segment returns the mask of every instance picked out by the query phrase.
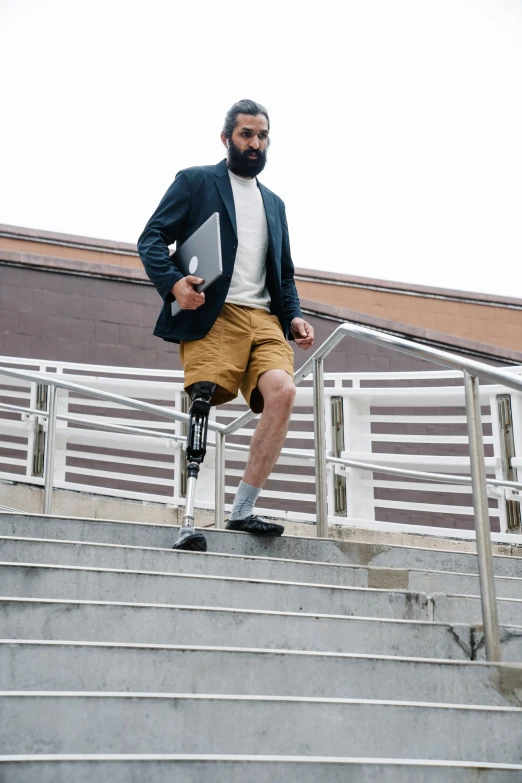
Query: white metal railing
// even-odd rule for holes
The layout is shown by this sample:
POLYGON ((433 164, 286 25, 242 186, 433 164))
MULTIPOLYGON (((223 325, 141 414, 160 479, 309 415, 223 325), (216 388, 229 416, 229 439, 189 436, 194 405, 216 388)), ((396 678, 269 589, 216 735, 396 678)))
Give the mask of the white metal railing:
MULTIPOLYGON (((317 491, 306 496, 317 506, 318 535, 326 535, 328 524, 328 493, 327 470, 348 470, 351 498, 370 498, 376 488, 394 488, 381 480, 371 479, 363 488, 360 471, 395 475, 437 484, 453 483, 457 485, 473 484, 473 508, 479 557, 479 571, 488 659, 499 660, 500 652, 493 581, 486 473, 494 471, 497 478, 488 480, 491 488, 501 488, 500 500, 522 488, 522 484, 498 476, 498 460, 495 456, 485 461, 480 405, 506 389, 522 390, 522 380, 515 372, 497 368, 351 324, 344 324, 335 331, 295 375, 297 384, 313 373, 313 417, 308 413, 295 414, 293 421, 315 422, 313 434, 306 428, 289 434, 305 442, 313 437, 315 448, 285 449, 282 457, 287 463, 315 459, 315 477, 310 478, 317 491), (374 440, 371 423, 391 422, 392 418, 371 413, 371 401, 385 403, 387 407, 416 406, 456 407, 465 403, 470 446, 470 458, 423 455, 420 463, 426 467, 439 466, 439 472, 418 471, 419 458, 408 461, 405 455, 376 454, 372 449, 374 440), (464 375, 465 388, 445 387, 437 391, 422 389, 369 389, 361 387, 362 374, 352 375, 350 387, 344 387, 347 376, 324 376, 324 358, 348 334, 433 361, 461 372, 437 374, 448 380, 464 375), (342 396, 351 409, 345 429, 350 438, 355 432, 357 445, 336 458, 327 453, 328 437, 326 397, 342 396), (495 383, 479 396, 478 376, 495 383), (471 472, 471 477, 448 475, 447 470, 457 473, 471 472)), ((30 372, 12 367, 0 367, 0 373, 9 380, 2 386, 16 385, 15 378, 32 384, 25 406, 4 402, 0 407, 12 415, 20 413, 26 422, 48 419, 45 445, 44 512, 50 513, 53 485, 92 490, 91 486, 64 480, 66 471, 100 480, 100 470, 66 464, 67 459, 85 460, 94 441, 86 433, 88 427, 110 432, 113 452, 122 444, 125 456, 104 455, 103 462, 114 461, 157 471, 152 480, 160 487, 175 488, 170 501, 179 501, 179 469, 176 476, 176 460, 166 460, 156 453, 158 439, 179 454, 179 442, 184 439, 179 427, 189 419, 180 409, 181 387, 160 379, 170 372, 127 369, 126 374, 133 377, 117 380, 130 388, 141 383, 135 376, 154 376, 159 379, 146 387, 147 396, 156 399, 174 394, 173 405, 159 405, 110 391, 115 382, 111 374, 123 369, 102 367, 89 386, 76 382, 85 379, 85 366, 45 363, 54 372, 30 372), (71 414, 70 409, 85 404, 85 396, 91 399, 89 413, 103 402, 97 413, 121 411, 122 406, 148 415, 149 419, 123 424, 116 416, 71 414), (34 383, 48 386, 48 406, 45 412, 34 407, 34 383), (57 389, 66 391, 68 410, 60 409, 57 389), (151 455, 150 459, 128 457, 131 448, 151 455), (167 430, 157 417, 170 420, 167 430), (162 469, 174 475, 157 476, 162 469), (56 467, 55 452, 62 455, 56 467), (66 448, 72 444, 76 446, 76 452, 66 448)), ((251 434, 247 426, 254 415, 248 411, 226 425, 214 420, 208 426, 215 434, 215 492, 216 526, 223 526, 225 448, 238 454, 248 451, 248 445, 231 442, 230 438, 251 434)), ((387 435, 380 442, 401 443, 463 444, 468 439, 461 435, 387 435)), ((121 463, 117 471, 104 471, 104 480, 135 481, 141 476, 123 472, 121 463)), ((310 406, 312 389, 304 389, 296 402, 310 406)), ((154 494, 140 493, 141 498, 158 500, 167 495, 161 489, 154 494)), ((462 513, 461 508, 438 504, 437 511, 462 513)), ((400 501, 400 507, 417 511, 422 504, 400 501)), ((303 499, 303 492, 285 492, 286 499, 303 499)), ((104 493, 129 496, 129 490, 112 489, 104 493)), ((493 436, 487 436, 487 444, 493 446, 498 438, 493 425, 493 436)), ((303 476, 286 474, 284 480, 303 481, 303 476)), ((14 437, 7 441, 14 451, 21 446, 14 437)), ((463 423, 452 413, 444 423, 463 423)), ((20 466, 23 461, 7 456, 13 466, 20 466)), ((27 464, 24 478, 34 480, 27 464)), ((27 453, 30 445, 31 429, 28 425, 27 453)), ((517 395, 517 415, 520 419, 520 399, 517 395)), ((429 492, 430 484, 424 484, 421 491, 429 492)), ((373 510, 379 506, 374 497, 373 510)))
MULTIPOLYGON (((446 524, 470 524, 472 514, 468 457, 464 455, 466 444, 463 387, 449 386, 461 378, 460 372, 437 372, 325 374, 329 522, 387 527, 390 523, 414 523, 418 515, 432 521, 429 533, 452 534, 446 524), (333 457, 330 398, 341 397, 345 413, 344 433, 345 447, 340 459, 333 457), (344 473, 348 486, 348 502, 345 512, 334 512, 334 473, 344 473), (382 397, 395 407, 382 414, 382 397), (461 450, 462 457, 449 453, 461 450), (373 475, 379 471, 389 476, 373 475)), ((57 437, 53 486, 136 499, 183 504, 179 483, 184 457, 180 446, 185 440, 179 424, 144 411, 136 412, 137 419, 128 420, 128 408, 105 399, 86 398, 64 388, 58 394, 57 437)), ((265 512, 315 522, 315 492, 313 438, 312 386, 300 385, 289 436, 280 461, 259 501, 265 512)), ((175 371, 148 371, 126 368, 0 358, 0 364, 22 365, 17 369, 42 372, 93 388, 179 410, 183 375, 175 371)), ((0 477, 42 485, 44 481, 33 476, 31 440, 38 422, 44 423, 45 413, 34 407, 36 384, 7 377, 0 391, 0 477), (2 410, 11 415, 11 421, 1 418, 2 410)), ((493 528, 507 533, 505 501, 516 496, 517 483, 502 481, 498 439, 496 395, 506 387, 482 386, 482 403, 490 409, 484 418, 488 445, 495 452, 487 461, 493 528)), ((254 422, 250 422, 226 440, 225 488, 230 497, 241 475, 254 422)), ((214 509, 214 454, 210 452, 198 483, 198 505, 214 509)), ((218 408, 217 419, 222 427, 235 423, 237 403, 218 408)))
MULTIPOLYGON (((347 334, 381 345, 387 345, 391 348, 462 372, 464 377, 466 412, 468 430, 474 513, 482 612, 487 656, 488 660, 501 661, 500 640, 496 602, 486 479, 486 474, 479 388, 479 378, 514 389, 518 392, 522 392, 522 378, 508 372, 428 346, 420 345, 407 340, 351 324, 343 324, 332 334, 296 374, 297 382, 313 371, 314 385, 314 407, 317 419, 324 421, 324 359, 347 334)), ((318 490, 317 521, 319 532, 327 527, 326 460, 326 446, 321 424, 315 426, 315 443, 316 477, 318 490)))

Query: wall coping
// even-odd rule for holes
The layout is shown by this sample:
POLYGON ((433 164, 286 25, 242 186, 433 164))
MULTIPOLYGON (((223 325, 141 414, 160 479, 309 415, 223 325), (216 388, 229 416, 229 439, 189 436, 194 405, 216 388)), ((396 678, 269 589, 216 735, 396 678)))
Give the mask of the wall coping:
POLYGON ((117 265, 75 259, 59 258, 37 254, 32 254, 16 250, 7 250, 0 248, 0 264, 6 264, 14 266, 22 266, 49 272, 103 278, 135 283, 152 285, 143 269, 117 265))
POLYGON ((469 304, 500 307, 508 309, 522 309, 522 299, 457 290, 390 281, 354 276, 344 275, 331 272, 324 272, 300 268, 295 268, 295 280, 352 288, 358 288, 410 296, 417 296, 423 298, 435 298, 469 304))

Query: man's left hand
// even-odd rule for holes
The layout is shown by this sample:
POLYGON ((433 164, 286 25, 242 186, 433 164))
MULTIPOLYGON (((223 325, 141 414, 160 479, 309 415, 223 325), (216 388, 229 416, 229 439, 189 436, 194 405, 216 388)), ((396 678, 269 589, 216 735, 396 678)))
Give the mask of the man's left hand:
POLYGON ((296 345, 302 349, 305 350, 309 349, 313 344, 314 340, 314 328, 303 319, 297 317, 292 320, 290 329, 292 334, 294 337, 296 345))

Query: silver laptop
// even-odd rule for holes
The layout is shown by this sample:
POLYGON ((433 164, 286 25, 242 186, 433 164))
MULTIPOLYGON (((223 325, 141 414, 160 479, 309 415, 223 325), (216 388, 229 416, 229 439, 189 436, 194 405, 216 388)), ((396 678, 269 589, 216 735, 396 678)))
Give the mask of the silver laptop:
MULTIPOLYGON (((215 211, 175 252, 172 259, 184 276, 194 275, 204 279, 203 283, 194 287, 197 292, 203 291, 215 281, 222 273, 222 264, 220 230, 219 213, 215 211)), ((171 312, 173 316, 181 312, 181 308, 177 301, 171 303, 171 312)))

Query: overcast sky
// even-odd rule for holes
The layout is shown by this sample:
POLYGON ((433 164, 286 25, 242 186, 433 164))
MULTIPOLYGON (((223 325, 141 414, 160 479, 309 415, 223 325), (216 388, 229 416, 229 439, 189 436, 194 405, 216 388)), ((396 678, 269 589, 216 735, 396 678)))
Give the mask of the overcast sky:
POLYGON ((2 118, 0 122, 0 223, 134 242, 179 168, 216 162, 225 155, 219 136, 225 112, 234 101, 247 96, 266 105, 271 117, 271 149, 261 180, 283 198, 287 207, 294 263, 298 266, 387 279, 522 297, 522 0, 283 0, 254 3, 140 0, 0 0, 0 58, 2 118))

